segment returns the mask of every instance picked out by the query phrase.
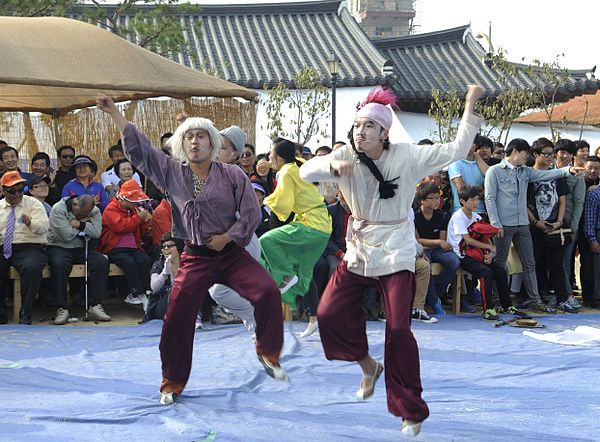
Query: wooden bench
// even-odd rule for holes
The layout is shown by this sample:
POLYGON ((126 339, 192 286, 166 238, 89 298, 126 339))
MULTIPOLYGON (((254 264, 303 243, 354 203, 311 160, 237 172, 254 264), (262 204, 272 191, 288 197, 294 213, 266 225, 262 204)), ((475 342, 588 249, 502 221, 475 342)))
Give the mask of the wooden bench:
MULTIPOLYGON (((13 322, 18 323, 19 321, 19 314, 21 307, 21 291, 20 276, 15 267, 11 267, 9 273, 9 279, 14 280, 13 297, 13 322)), ((74 264, 70 274, 68 278, 85 278, 85 264, 74 264)), ((120 276, 124 275, 123 270, 115 264, 110 264, 109 272, 109 276, 120 276)), ((42 278, 47 279, 51 277, 50 266, 46 265, 42 272, 42 278)))

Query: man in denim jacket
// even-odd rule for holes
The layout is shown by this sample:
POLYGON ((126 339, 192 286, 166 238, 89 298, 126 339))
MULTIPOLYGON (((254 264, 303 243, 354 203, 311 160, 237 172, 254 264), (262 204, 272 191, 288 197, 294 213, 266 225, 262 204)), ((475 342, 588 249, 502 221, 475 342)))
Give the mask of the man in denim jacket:
POLYGON ((535 263, 527 209, 527 190, 529 182, 545 181, 568 176, 574 168, 570 167, 548 170, 537 170, 525 166, 531 148, 527 141, 523 139, 515 138, 505 148, 506 157, 498 164, 490 167, 485 177, 485 203, 491 224, 499 229, 495 242, 497 250, 495 261, 501 266, 506 267, 510 244, 513 240, 523 268, 524 280, 530 301, 529 309, 539 312, 548 312, 549 310, 542 302, 539 294, 535 270, 535 263))

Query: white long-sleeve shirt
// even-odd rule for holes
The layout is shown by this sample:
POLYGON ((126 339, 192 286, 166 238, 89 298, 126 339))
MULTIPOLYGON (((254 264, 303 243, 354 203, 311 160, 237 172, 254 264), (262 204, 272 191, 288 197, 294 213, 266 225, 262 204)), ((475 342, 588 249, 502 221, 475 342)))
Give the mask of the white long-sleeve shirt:
POLYGON ((330 181, 337 183, 351 210, 353 220, 348 223, 346 260, 350 271, 363 276, 374 277, 395 273, 404 270, 415 271, 415 240, 414 225, 409 219, 409 212, 414 196, 417 183, 424 177, 440 170, 454 161, 465 158, 484 119, 471 114, 463 116, 456 138, 453 142, 445 144, 436 144, 432 146, 419 146, 407 143, 392 144, 389 149, 384 151, 380 158, 374 161, 386 181, 398 177, 393 183, 398 185, 394 198, 384 199, 379 198, 379 183, 366 166, 360 163, 351 146, 347 145, 325 156, 316 157, 306 162, 300 169, 301 178, 311 182, 330 181), (353 173, 349 176, 335 177, 330 170, 331 160, 344 160, 354 162, 353 173))

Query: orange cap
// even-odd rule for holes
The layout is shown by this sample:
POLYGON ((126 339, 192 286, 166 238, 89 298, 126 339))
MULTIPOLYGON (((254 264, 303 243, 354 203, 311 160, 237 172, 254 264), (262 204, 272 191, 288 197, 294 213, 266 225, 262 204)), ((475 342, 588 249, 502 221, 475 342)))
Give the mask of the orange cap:
POLYGON ((116 195, 118 197, 126 200, 132 202, 140 202, 149 200, 149 197, 144 193, 139 185, 135 179, 130 179, 121 184, 120 188, 116 195))
POLYGON ((25 182, 26 180, 22 177, 18 171, 6 171, 0 180, 0 185, 4 187, 11 187, 19 183, 25 182))

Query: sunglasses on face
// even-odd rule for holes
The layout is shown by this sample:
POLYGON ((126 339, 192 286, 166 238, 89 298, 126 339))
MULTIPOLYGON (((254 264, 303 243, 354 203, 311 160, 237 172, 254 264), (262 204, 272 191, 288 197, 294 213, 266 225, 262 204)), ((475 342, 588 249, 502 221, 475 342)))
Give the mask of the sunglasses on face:
POLYGON ((61 158, 66 159, 74 159, 75 155, 67 154, 63 155, 61 155, 61 158))
POLYGON ((176 246, 176 244, 174 243, 164 243, 162 246, 163 249, 167 248, 171 248, 176 246))
POLYGON ((8 188, 4 187, 4 191, 12 195, 19 193, 21 194, 24 193, 24 187, 12 188, 8 188))

